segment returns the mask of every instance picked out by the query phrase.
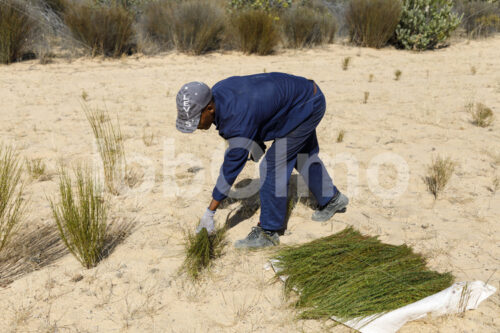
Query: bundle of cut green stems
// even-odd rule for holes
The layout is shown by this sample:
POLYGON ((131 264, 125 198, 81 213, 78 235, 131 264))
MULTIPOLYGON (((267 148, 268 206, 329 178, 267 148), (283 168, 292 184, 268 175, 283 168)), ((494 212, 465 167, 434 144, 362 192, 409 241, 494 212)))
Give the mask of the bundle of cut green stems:
POLYGON ((184 268, 190 277, 195 280, 198 279, 202 271, 210 266, 213 260, 219 257, 223 254, 224 247, 227 245, 226 234, 226 227, 216 229, 213 233, 209 234, 204 227, 198 234, 190 233, 187 235, 186 250, 186 258, 184 262, 184 268))
POLYGON ((285 292, 288 296, 293 292, 298 291, 298 299, 294 305, 300 310, 299 318, 316 319, 327 319, 333 316, 342 321, 384 313, 417 301, 449 287, 454 280, 450 273, 439 273, 428 269, 424 258, 405 245, 397 246, 382 243, 375 237, 364 236, 350 227, 338 233, 301 245, 282 248, 275 257, 279 262, 280 271, 277 276, 287 276, 285 283, 285 292))

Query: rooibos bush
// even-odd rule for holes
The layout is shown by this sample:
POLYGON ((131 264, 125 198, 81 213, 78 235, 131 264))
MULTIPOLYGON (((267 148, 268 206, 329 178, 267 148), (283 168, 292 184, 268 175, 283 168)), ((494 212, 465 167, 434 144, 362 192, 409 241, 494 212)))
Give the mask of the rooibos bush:
POLYGON ((264 11, 258 10, 249 10, 238 14, 234 19, 233 24, 235 28, 238 39, 239 46, 242 51, 249 54, 254 53, 261 55, 267 55, 273 52, 279 41, 279 35, 277 26, 274 18, 264 11))
POLYGON ((171 25, 172 35, 173 41, 178 50, 185 52, 192 52, 195 54, 202 54, 218 48, 222 39, 225 23, 224 13, 222 9, 211 3, 203 1, 188 1, 179 3, 172 8, 171 25))
POLYGON ((331 14, 322 12, 308 7, 299 6, 287 11, 283 14, 280 20, 282 24, 284 34, 287 47, 294 48, 310 47, 316 45, 333 42, 336 30, 336 25, 335 20, 331 14))
POLYGON ((0 146, 0 251, 7 245, 10 240, 12 235, 22 218, 25 211, 25 203, 22 197, 24 187, 21 179, 22 169, 21 163, 12 148, 0 146))
POLYGON ((350 39, 354 43, 362 46, 379 48, 385 45, 393 35, 401 16, 402 9, 400 0, 352 0, 346 13, 346 21, 349 28, 350 39))
POLYGON ((403 0, 403 9, 401 19, 396 30, 395 37, 396 45, 402 48, 416 50, 421 50, 432 49, 443 43, 458 26, 461 21, 461 17, 452 12, 452 0, 403 0))
POLYGON ((7 64, 19 60, 22 56, 28 44, 28 40, 30 35, 34 29, 35 21, 29 17, 27 5, 21 2, 13 0, 6 0, 4 1, 0 1, 0 63, 7 64))
POLYGON ((91 49, 92 55, 102 54, 106 56, 116 57, 128 53, 132 52, 132 39, 134 35, 133 26, 134 19, 130 13, 120 5, 102 6, 94 6, 88 3, 75 3, 65 9, 64 16, 64 20, 66 24, 70 29, 75 37, 86 45, 91 49))
POLYGON ((221 256, 226 245, 227 245, 226 234, 227 230, 225 226, 217 229, 212 234, 208 234, 207 230, 204 227, 199 233, 195 234, 190 232, 187 236, 186 247, 186 257, 183 267, 188 274, 193 279, 197 279, 202 271, 203 270, 209 267, 213 260, 221 256))
POLYGON ((76 183, 74 183, 65 169, 61 168, 60 173, 59 195, 60 199, 58 203, 51 201, 52 212, 62 239, 69 250, 84 267, 89 268, 96 266, 103 256, 105 246, 107 230, 107 205, 100 188, 90 169, 82 167, 75 168, 76 183))

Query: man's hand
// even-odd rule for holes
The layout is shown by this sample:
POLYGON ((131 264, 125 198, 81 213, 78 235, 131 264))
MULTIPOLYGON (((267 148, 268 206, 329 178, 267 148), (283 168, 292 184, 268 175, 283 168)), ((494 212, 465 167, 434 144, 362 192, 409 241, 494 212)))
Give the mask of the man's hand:
POLYGON ((200 223, 196 229, 196 233, 198 233, 204 228, 206 228, 207 232, 210 234, 215 230, 214 219, 213 219, 215 212, 207 208, 207 209, 204 214, 200 221, 200 223))

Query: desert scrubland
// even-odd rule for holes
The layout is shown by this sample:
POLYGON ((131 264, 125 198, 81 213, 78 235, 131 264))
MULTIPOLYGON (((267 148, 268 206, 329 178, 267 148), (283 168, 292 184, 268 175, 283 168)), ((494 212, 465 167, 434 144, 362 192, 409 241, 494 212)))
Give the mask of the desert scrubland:
MULTIPOLYGON (((4 143, 13 145, 23 159, 40 159, 48 166, 42 179, 27 180, 28 216, 23 220, 19 233, 33 232, 43 241, 55 227, 48 199, 58 195, 58 165, 91 161, 96 155, 93 136, 81 104, 108 110, 112 120, 119 118, 130 173, 129 181, 118 196, 111 196, 110 221, 134 225, 129 235, 95 268, 85 269, 65 250, 47 258, 35 251, 24 263, 27 272, 39 266, 41 256, 45 260, 39 269, 3 283, 0 289, 0 332, 112 332, 121 331, 142 332, 349 332, 346 328, 330 322, 295 320, 295 313, 283 296, 281 283, 273 283, 273 272, 263 270, 271 251, 239 252, 229 246, 225 255, 195 284, 178 271, 184 259, 184 231, 195 228, 208 203, 226 144, 213 129, 188 135, 175 131, 175 95, 184 82, 199 80, 211 85, 228 76, 277 71, 304 76, 316 81, 327 97, 327 113, 317 129, 322 155, 338 187, 352 199, 347 211, 324 224, 311 221, 312 208, 303 200, 296 205, 281 241, 284 245, 304 242, 340 231, 347 225, 392 244, 408 244, 428 258, 431 269, 452 272, 458 281, 481 280, 500 287, 500 190, 494 181, 500 177, 500 56, 500 37, 486 40, 456 40, 450 47, 422 53, 387 49, 376 50, 336 44, 310 50, 282 51, 267 57, 241 55, 237 52, 213 53, 197 57, 172 53, 147 57, 138 55, 112 60, 98 58, 58 59, 44 66, 35 60, 0 67, 0 135, 4 143), (429 165, 436 156, 450 157, 457 165, 445 190, 436 200, 423 182, 429 165), (490 127, 475 127, 466 108, 469 103, 484 103, 498 115, 490 127), (407 165, 409 173, 407 187, 392 197, 389 190, 398 185, 398 168, 407 165), (342 142, 336 142, 340 130, 346 131, 342 142), (346 71, 341 67, 350 58, 346 71)), ((500 298, 498 292, 473 311, 460 315, 424 319, 407 324, 400 332, 497 332, 500 328, 500 298)), ((230 200, 216 213, 216 221, 223 224, 229 214, 232 227, 228 232, 230 242, 245 236, 259 218, 258 195, 240 200, 230 200)), ((236 183, 258 178, 256 166, 249 161, 236 183)))

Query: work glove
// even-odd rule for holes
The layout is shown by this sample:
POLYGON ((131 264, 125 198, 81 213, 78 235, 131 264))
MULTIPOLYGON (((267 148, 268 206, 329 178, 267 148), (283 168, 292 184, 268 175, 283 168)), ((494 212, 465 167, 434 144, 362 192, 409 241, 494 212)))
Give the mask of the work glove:
POLYGON ((198 226, 196 229, 196 233, 199 233, 205 227, 207 231, 210 235, 215 229, 214 220, 213 218, 215 214, 215 211, 213 211, 207 208, 207 209, 202 217, 198 226))
POLYGON ((266 146, 263 142, 257 142, 258 146, 255 146, 251 147, 248 159, 254 161, 254 162, 258 162, 265 152, 267 147, 266 146))

